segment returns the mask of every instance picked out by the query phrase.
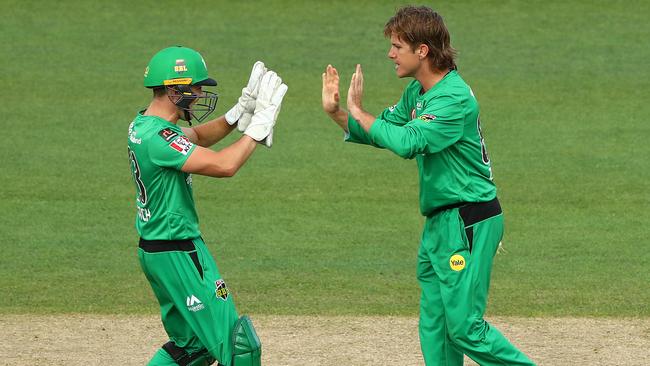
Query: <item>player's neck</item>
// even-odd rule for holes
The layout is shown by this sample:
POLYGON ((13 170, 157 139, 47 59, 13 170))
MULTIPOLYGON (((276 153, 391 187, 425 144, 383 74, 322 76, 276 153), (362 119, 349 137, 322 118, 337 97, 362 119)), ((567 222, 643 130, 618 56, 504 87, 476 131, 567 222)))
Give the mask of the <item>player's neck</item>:
POLYGON ((154 98, 150 104, 147 108, 143 113, 143 115, 148 116, 156 116, 164 119, 176 125, 179 119, 176 106, 171 103, 166 101, 159 98, 154 98))
POLYGON ((445 70, 433 69, 433 70, 429 67, 422 67, 419 71, 415 76, 416 80, 418 80, 422 86, 424 92, 428 91, 444 78, 449 71, 450 70, 445 70))

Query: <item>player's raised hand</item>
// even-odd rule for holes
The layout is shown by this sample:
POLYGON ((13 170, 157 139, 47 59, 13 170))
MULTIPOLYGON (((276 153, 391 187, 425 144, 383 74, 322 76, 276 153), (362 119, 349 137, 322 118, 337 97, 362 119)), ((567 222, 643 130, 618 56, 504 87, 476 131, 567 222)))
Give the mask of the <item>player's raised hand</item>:
POLYGON ((354 117, 355 112, 363 110, 362 109, 363 83, 363 75, 361 65, 357 63, 356 69, 352 76, 347 98, 347 105, 350 112, 354 117))
POLYGON ((267 147, 271 147, 273 136, 273 128, 276 122, 283 98, 287 91, 288 87, 274 71, 269 71, 265 73, 260 82, 258 97, 257 97, 255 110, 250 123, 247 127, 244 133, 260 143, 264 143, 267 147))
POLYGON ((339 103, 340 99, 339 86, 339 76, 337 70, 332 65, 328 65, 325 71, 322 75, 322 105, 325 112, 331 115, 337 113, 340 109, 339 103))
POLYGON ((225 115, 225 118, 228 123, 232 125, 238 123, 239 130, 243 132, 249 123, 256 106, 256 100, 261 80, 263 76, 268 70, 262 61, 257 61, 253 66, 247 86, 242 89, 242 93, 237 102, 225 115))

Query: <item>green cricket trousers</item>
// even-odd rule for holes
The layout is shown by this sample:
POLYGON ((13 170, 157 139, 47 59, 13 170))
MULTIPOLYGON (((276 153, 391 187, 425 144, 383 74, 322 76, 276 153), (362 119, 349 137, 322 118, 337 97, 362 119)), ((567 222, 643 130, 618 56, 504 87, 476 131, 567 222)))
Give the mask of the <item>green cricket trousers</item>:
POLYGON ((419 328, 420 342, 425 364, 429 366, 463 366, 463 353, 482 366, 495 365, 535 365, 527 357, 507 340, 502 334, 483 319, 488 295, 493 258, 503 235, 503 215, 497 198, 489 202, 475 203, 440 210, 427 218, 418 255, 417 277, 421 287, 421 294, 419 328))
POLYGON ((148 365, 176 365, 174 358, 184 354, 190 359, 206 359, 206 365, 212 358, 227 366, 231 364, 232 355, 231 334, 238 317, 232 298, 225 283, 219 273, 216 263, 201 238, 191 240, 171 241, 158 241, 140 240, 138 254, 141 266, 160 304, 162 322, 170 340, 153 357, 148 365))

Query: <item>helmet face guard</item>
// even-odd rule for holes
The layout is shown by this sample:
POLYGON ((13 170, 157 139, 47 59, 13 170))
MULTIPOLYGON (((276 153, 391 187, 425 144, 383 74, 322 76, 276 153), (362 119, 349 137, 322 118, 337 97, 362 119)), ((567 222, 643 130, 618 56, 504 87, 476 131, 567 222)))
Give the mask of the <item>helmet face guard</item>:
POLYGON ((203 91, 199 94, 194 93, 189 85, 176 85, 174 86, 168 86, 168 97, 177 107, 184 111, 182 119, 186 121, 191 125, 191 120, 201 122, 210 114, 215 110, 218 99, 218 94, 207 91, 203 91))

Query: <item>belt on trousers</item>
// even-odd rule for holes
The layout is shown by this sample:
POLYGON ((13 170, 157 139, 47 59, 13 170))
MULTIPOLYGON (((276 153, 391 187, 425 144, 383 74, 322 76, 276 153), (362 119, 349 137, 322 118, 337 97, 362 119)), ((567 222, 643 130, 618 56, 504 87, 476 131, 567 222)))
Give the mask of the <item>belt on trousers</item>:
POLYGON ((455 208, 458 208, 461 217, 466 227, 473 225, 479 222, 502 213, 501 207, 497 198, 495 198, 489 201, 485 202, 466 203, 468 202, 459 203, 441 207, 427 217, 430 217, 443 211, 455 208))
POLYGON ((140 238, 139 243, 139 247, 145 251, 151 253, 159 252, 176 251, 195 251, 195 246, 192 240, 147 240, 140 238))
POLYGON ((201 278, 203 278, 203 268, 200 263, 196 250, 196 248, 192 240, 147 240, 140 238, 139 244, 139 248, 148 253, 155 253, 177 251, 190 252, 189 255, 201 278))

